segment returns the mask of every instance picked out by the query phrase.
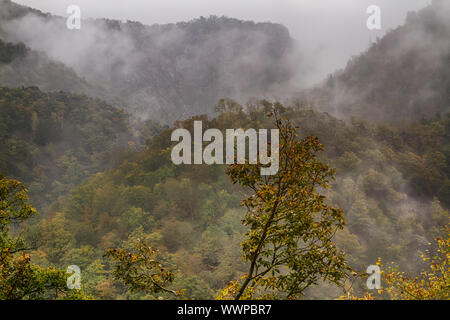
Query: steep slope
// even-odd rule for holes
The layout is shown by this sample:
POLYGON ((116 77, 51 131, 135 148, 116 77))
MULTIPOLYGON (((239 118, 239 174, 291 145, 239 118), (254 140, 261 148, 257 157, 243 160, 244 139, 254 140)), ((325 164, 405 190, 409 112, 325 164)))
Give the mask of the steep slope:
POLYGON ((11 43, 5 40, 7 36, 6 32, 3 28, 8 21, 20 18, 31 14, 43 17, 49 17, 37 10, 18 5, 8 0, 0 0, 0 85, 9 87, 30 86, 38 86, 45 91, 57 91, 61 90, 100 96, 102 95, 102 90, 98 88, 95 89, 84 80, 77 75, 74 71, 63 64, 52 59, 43 52, 36 51, 31 49, 22 43, 11 43))
POLYGON ((106 97, 105 91, 97 86, 93 86, 88 83, 77 75, 74 71, 63 64, 50 59, 45 53, 35 51, 30 49, 21 43, 15 44, 5 42, 0 39, 0 85, 8 87, 23 87, 37 86, 45 91, 63 91, 77 93, 84 93, 92 96, 101 97, 106 97))
POLYGON ((17 89, 9 89, 0 87, 0 170, 3 174, 23 180, 30 189, 34 203, 40 207, 47 202, 66 192, 71 188, 93 173, 105 169, 110 162, 114 160, 114 150, 127 146, 128 141, 132 141, 128 116, 122 111, 112 107, 101 101, 91 99, 84 95, 75 95, 62 92, 52 93, 44 93, 37 88, 17 89))
MULTIPOLYGON (((139 294, 130 297, 122 287, 105 277, 112 267, 104 255, 105 249, 112 247, 129 247, 136 238, 147 239, 151 245, 160 249, 167 265, 176 270, 176 289, 186 288, 186 298, 214 298, 218 290, 247 271, 240 257, 239 243, 245 230, 241 223, 245 209, 239 207, 240 199, 245 196, 239 186, 233 185, 225 174, 225 165, 174 165, 170 159, 170 129, 148 141, 147 149, 128 154, 126 160, 109 170, 91 177, 71 192, 70 196, 58 200, 51 208, 39 228, 35 230, 39 238, 48 239, 36 256, 43 265, 54 264, 62 266, 76 264, 81 267, 86 291, 101 299, 134 298, 150 298, 139 294)), ((330 116, 310 110, 300 110, 287 106, 282 111, 282 116, 287 117, 300 126, 299 137, 316 134, 325 145, 324 159, 337 167, 337 179, 332 189, 325 193, 330 202, 344 209, 348 227, 336 235, 336 241, 347 253, 347 258, 354 269, 363 272, 380 257, 389 262, 394 261, 410 271, 415 271, 420 264, 420 256, 448 219, 438 201, 430 202, 448 178, 448 162, 442 160, 438 153, 449 149, 450 117, 443 118, 412 126, 403 134, 387 126, 372 126, 359 121, 349 125, 330 116), (412 191, 406 188, 411 178, 419 189, 412 191), (437 138, 432 143, 425 143, 432 134, 437 138), (441 162, 440 167, 433 164, 436 160, 441 162)), ((245 113, 240 110, 226 111, 215 119, 207 120, 205 116, 190 119, 177 124, 192 131, 194 119, 202 119, 206 127, 224 130, 232 123, 243 128, 273 127, 273 120, 265 117, 264 107, 267 102, 253 104, 251 113, 245 113)), ((341 294, 329 288, 312 291, 308 297, 335 298, 341 294)))
POLYGON ((84 20, 80 31, 67 30, 65 19, 23 9, 12 9, 18 5, 5 0, 0 5, 3 17, 0 26, 9 42, 23 42, 30 48, 47 53, 51 58, 62 62, 73 69, 90 83, 94 83, 108 89, 110 102, 123 102, 137 113, 167 122, 197 114, 214 112, 211 108, 220 97, 245 98, 277 94, 288 85, 291 75, 290 63, 294 52, 294 43, 285 27, 276 24, 247 22, 221 17, 200 18, 189 22, 173 24, 146 26, 136 22, 123 23, 110 20, 84 20))
POLYGON ((450 111, 450 3, 436 0, 434 4, 416 13, 409 13, 405 25, 391 31, 385 36, 372 45, 366 52, 357 57, 352 58, 345 69, 330 76, 324 84, 305 94, 321 109, 330 112, 339 117, 348 119, 351 117, 362 118, 370 120, 403 123, 424 118, 430 118, 439 113, 450 111))

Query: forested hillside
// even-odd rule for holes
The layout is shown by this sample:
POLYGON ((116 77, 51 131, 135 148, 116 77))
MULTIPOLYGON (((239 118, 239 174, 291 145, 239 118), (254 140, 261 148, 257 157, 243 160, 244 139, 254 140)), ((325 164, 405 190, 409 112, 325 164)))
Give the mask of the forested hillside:
POLYGON ((46 91, 58 91, 62 90, 67 92, 82 93, 92 96, 106 97, 105 91, 98 87, 91 86, 85 80, 81 78, 71 69, 62 64, 51 59, 43 52, 37 52, 28 48, 22 43, 15 44, 3 41, 0 37, 0 85, 12 88, 23 86, 27 87, 34 86, 39 86, 40 89, 46 91))
POLYGON ((314 100, 319 109, 330 112, 340 118, 350 119, 350 117, 360 118, 375 121, 403 124, 424 118, 431 118, 440 113, 448 112, 450 107, 450 6, 446 1, 436 1, 433 5, 425 8, 418 12, 409 12, 405 24, 387 33, 383 38, 379 39, 365 52, 358 56, 353 57, 348 63, 346 68, 333 74, 320 86, 304 94, 310 96, 310 100, 314 100))
MULTIPOLYGON (((123 22, 104 19, 83 21, 83 28, 73 33, 65 27, 65 19, 21 6, 7 0, 0 1, 0 33, 4 41, 15 43, 23 42, 31 49, 25 57, 0 68, 0 83, 10 86, 25 85, 39 86, 43 90, 63 90, 71 92, 83 92, 91 96, 102 98, 112 104, 124 106, 131 112, 141 117, 156 119, 170 125, 175 120, 182 120, 197 114, 213 114, 211 107, 223 96, 243 101, 255 97, 281 98, 290 96, 295 90, 293 78, 303 76, 302 59, 297 44, 282 25, 253 22, 214 16, 181 23, 147 26, 134 21, 123 22)), ((405 24, 391 31, 371 45, 367 51, 350 59, 345 69, 332 74, 322 85, 301 92, 297 96, 312 102, 320 110, 329 112, 339 118, 349 119, 353 117, 374 121, 402 124, 448 112, 450 107, 450 41, 450 6, 444 1, 435 1, 433 5, 407 15, 405 24)))
MULTIPOLYGON (((86 93, 105 99, 110 103, 126 105, 129 110, 143 117, 150 117, 169 124, 176 120, 181 120, 193 115, 214 112, 211 108, 219 98, 228 97, 246 100, 251 97, 278 94, 285 91, 293 74, 294 42, 285 26, 269 23, 257 23, 222 17, 199 18, 192 21, 174 24, 146 26, 138 22, 129 21, 125 23, 107 19, 83 21, 83 27, 75 32, 67 29, 65 19, 25 8, 7 0, 0 2, 0 29, 6 41, 17 43, 22 42, 32 49, 46 53, 53 60, 64 63, 97 89, 86 93)), ((53 77, 42 75, 32 80, 32 85, 43 86, 53 77)), ((20 68, 32 70, 42 62, 36 58, 30 67, 20 64, 20 68)), ((77 93, 78 87, 73 84, 64 89, 77 93)), ((58 75, 65 76, 67 72, 62 72, 58 75)))
MULTIPOLYGON (((174 24, 146 26, 138 22, 106 20, 83 20, 83 27, 77 34, 66 29, 64 19, 19 5, 7 0, 0 1, 0 298, 53 298, 45 289, 46 282, 64 293, 56 298, 135 299, 173 298, 170 292, 182 291, 186 299, 211 299, 223 295, 223 290, 248 272, 248 263, 243 260, 240 243, 257 221, 242 224, 248 208, 240 202, 250 195, 244 187, 249 178, 243 173, 231 182, 226 165, 173 165, 171 134, 175 128, 187 128, 192 134, 194 120, 202 120, 204 128, 216 128, 222 131, 232 128, 270 129, 280 124, 272 119, 273 112, 297 126, 298 140, 317 137, 324 149, 314 144, 319 168, 336 168, 335 179, 315 190, 320 203, 337 209, 329 210, 345 227, 335 233, 323 232, 345 252, 345 259, 356 275, 361 275, 380 259, 386 263, 393 262, 412 274, 417 274, 426 267, 421 257, 429 249, 432 257, 438 250, 434 238, 446 239, 443 227, 449 223, 450 193, 450 8, 441 0, 417 13, 409 14, 405 25, 393 30, 318 86, 292 94, 293 66, 301 64, 287 28, 277 24, 248 22, 215 16, 174 24), (153 256, 158 248, 162 272, 168 267, 169 290, 129 290, 129 284, 116 280, 117 261, 129 259, 132 267, 140 259, 131 253, 137 240, 144 242, 143 252, 153 256), (82 274, 82 291, 66 292, 64 270, 70 265, 80 266, 82 274), (12 295, 15 278, 23 278, 25 290, 12 295), (29 278, 37 282, 38 294, 28 287, 29 278), (263 97, 281 94, 282 104, 263 97), (29 272, 17 275, 24 260, 29 272), (29 192, 29 203, 23 186, 13 179, 22 180, 29 192), (20 227, 11 222, 25 222, 20 227)), ((311 277, 319 285, 306 289, 304 298, 337 298, 343 293, 338 287, 311 277)), ((354 295, 363 295, 367 290, 364 279, 358 278, 353 284, 354 295)), ((299 203, 307 202, 312 193, 301 188, 296 194, 299 203)), ((308 173, 310 162, 306 161, 302 167, 291 168, 295 174, 308 173)), ((293 155, 293 159, 311 156, 309 150, 293 155)), ((312 219, 305 228, 321 225, 312 219)), ((315 267, 314 255, 307 261, 315 267)), ((384 292, 375 298, 391 297, 384 292)))
POLYGON ((20 41, 11 42, 7 41, 8 34, 4 27, 12 20, 21 18, 31 14, 44 18, 49 17, 49 15, 27 7, 19 5, 8 0, 0 0, 0 86, 15 87, 23 86, 27 87, 32 86, 36 86, 45 91, 57 91, 62 90, 67 92, 80 93, 84 93, 92 96, 105 97, 104 89, 97 85, 93 86, 76 74, 74 70, 62 63, 51 58, 43 51, 39 51, 33 50, 20 41))
MULTIPOLYGON (((170 129, 149 140, 145 149, 130 155, 124 162, 103 173, 95 175, 73 191, 67 199, 57 201, 49 210, 39 226, 29 235, 33 238, 46 239, 46 243, 35 253, 36 259, 44 265, 53 264, 60 266, 76 263, 85 271, 85 290, 99 298, 130 297, 120 284, 107 277, 111 264, 103 255, 106 249, 112 247, 130 248, 135 239, 146 239, 153 246, 160 249, 165 263, 176 270, 175 289, 186 289, 187 298, 214 298, 222 288, 245 272, 245 266, 239 258, 239 242, 245 229, 240 223, 244 213, 238 202, 243 197, 240 189, 229 182, 222 166, 174 166, 170 160, 170 129)), ((394 261, 413 273, 421 267, 420 257, 434 237, 441 234, 440 228, 447 220, 443 206, 448 203, 448 186, 448 159, 440 152, 449 152, 450 117, 446 117, 412 125, 402 133, 386 125, 373 126, 360 121, 348 126, 336 119, 312 110, 298 110, 291 106, 284 109, 282 116, 294 120, 300 127, 301 136, 316 134, 325 145, 324 159, 337 167, 337 179, 331 191, 324 193, 330 201, 344 210, 348 226, 336 235, 337 244, 346 251, 348 260, 354 269, 361 271, 381 257, 385 261, 394 261), (429 137, 438 134, 434 144, 427 144, 429 137), (437 167, 434 161, 441 161, 437 167), (437 199, 440 193, 442 203, 437 199)), ((267 102, 252 104, 248 114, 234 108, 207 122, 205 126, 224 129, 232 125, 238 127, 267 128, 273 125, 263 112, 267 102)), ((336 298, 340 290, 320 287, 310 291, 307 297, 336 298)), ((192 130, 192 119, 179 124, 192 130)))
POLYGON ((25 182, 30 190, 35 205, 41 205, 53 199, 69 190, 91 174, 105 169, 108 163, 114 161, 113 151, 128 146, 128 142, 133 140, 129 125, 129 116, 122 111, 112 107, 101 101, 92 99, 84 95, 74 95, 61 92, 45 93, 36 88, 16 89, 0 88, 0 171, 6 175, 15 177, 25 182))

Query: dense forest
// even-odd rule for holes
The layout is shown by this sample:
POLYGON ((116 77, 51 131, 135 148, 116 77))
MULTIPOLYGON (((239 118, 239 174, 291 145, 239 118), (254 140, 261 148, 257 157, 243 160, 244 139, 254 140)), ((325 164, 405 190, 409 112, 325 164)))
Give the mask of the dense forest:
MULTIPOLYGON (((41 76, 18 78, 30 86, 37 86, 44 90, 61 90, 85 93, 105 100, 114 105, 124 105, 130 111, 142 117, 149 117, 170 125, 176 120, 182 120, 197 114, 212 113, 212 106, 222 97, 246 99, 273 91, 285 91, 293 74, 291 67, 296 61, 295 43, 284 26, 271 23, 257 23, 224 17, 201 17, 192 21, 173 24, 147 26, 135 21, 122 22, 117 20, 99 19, 85 21, 79 33, 73 33, 65 27, 65 19, 47 14, 7 1, 2 1, 0 7, 0 34, 4 40, 15 43, 22 42, 33 50, 27 58, 28 64, 19 63, 19 69, 30 69, 41 76), (55 75, 63 78, 53 82, 55 75), (53 64, 64 62, 63 66, 53 64), (47 56, 41 57, 43 51, 47 56)), ((18 86, 17 74, 9 74, 0 84, 18 86)))
POLYGON ((129 123, 129 116, 119 109, 114 108, 101 101, 92 99, 82 95, 67 94, 63 92, 45 93, 34 87, 28 88, 10 89, 0 88, 0 108, 2 117, 0 119, 0 171, 8 175, 29 183, 28 187, 32 196, 34 195, 38 207, 66 192, 90 175, 106 168, 107 164, 112 161, 114 150, 132 143, 133 137, 129 123))
POLYGON ((348 61, 346 68, 330 75, 323 85, 303 92, 298 96, 307 96, 310 100, 314 101, 319 109, 329 112, 341 118, 348 119, 352 117, 367 119, 383 122, 396 123, 400 125, 413 121, 436 116, 437 114, 449 112, 450 100, 450 25, 448 17, 449 10, 444 2, 435 1, 434 6, 429 6, 417 12, 409 12, 405 24, 389 32, 383 37, 374 42, 366 52, 354 57, 348 61))
MULTIPOLYGON (((311 219, 308 230, 296 229, 303 216, 286 225, 295 234, 311 232, 323 241, 322 232, 333 234, 327 253, 315 248, 310 255, 294 261, 312 272, 305 276, 291 265, 300 284, 287 277, 261 278, 262 297, 279 298, 332 299, 367 296, 364 274, 368 265, 393 263, 413 278, 431 266, 429 288, 416 287, 387 267, 385 273, 386 291, 371 292, 370 299, 404 299, 404 287, 424 299, 449 298, 448 233, 450 198, 450 25, 439 2, 407 17, 406 24, 390 32, 317 87, 290 94, 290 63, 295 45, 284 26, 240 21, 235 19, 212 17, 179 24, 146 26, 136 22, 121 23, 109 20, 91 20, 87 29, 120 41, 132 51, 148 53, 131 57, 124 65, 121 54, 107 59, 104 69, 94 69, 99 47, 82 47, 93 50, 85 65, 72 64, 50 49, 34 48, 14 25, 30 18, 29 14, 49 28, 63 20, 4 0, 0 2, 0 234, 0 299, 152 299, 165 298, 210 299, 237 296, 233 289, 247 272, 253 255, 245 251, 260 221, 250 214, 251 193, 260 182, 246 166, 204 165, 175 165, 171 160, 171 131, 183 127, 193 133, 193 121, 200 120, 205 128, 227 129, 232 128, 280 128, 295 138, 283 142, 290 147, 284 157, 298 166, 291 172, 281 170, 277 177, 290 180, 294 201, 283 200, 286 212, 296 212, 291 203, 301 203, 308 211, 331 214, 321 230, 311 219), (82 272, 81 290, 66 290, 67 266, 78 265, 82 272), (323 174, 323 184, 312 183, 307 197, 297 179, 312 174, 314 168, 323 174), (286 88, 283 102, 263 98, 265 93, 279 85, 286 88), (259 47, 254 63, 234 58, 259 47), (157 271, 156 278, 140 276, 141 269, 157 271), (441 277, 433 278, 434 267, 442 263, 441 277), (270 297, 267 288, 283 293, 270 297), (153 44, 167 41, 152 51, 153 44), (436 262, 439 253, 444 261, 436 262), (329 269, 321 267, 325 260, 329 269)), ((257 297, 255 293, 241 288, 246 298, 257 297)), ((295 246, 296 241, 286 237, 279 241, 295 246)))
MULTIPOLYGON (((103 146, 106 140, 114 141, 98 122, 94 128, 81 121, 85 130, 96 130, 95 141, 85 141, 82 146, 64 144, 68 150, 53 164, 49 163, 50 172, 59 169, 51 176, 39 161, 47 162, 45 157, 37 158, 28 170, 32 172, 43 172, 42 176, 24 175, 29 179, 31 195, 52 190, 47 197, 53 199, 62 196, 45 209, 45 214, 26 232, 30 242, 42 242, 32 259, 43 266, 57 266, 62 268, 75 262, 84 270, 85 291, 96 298, 130 297, 120 283, 114 283, 106 275, 111 272, 110 262, 103 256, 106 249, 113 247, 130 247, 136 238, 144 238, 163 252, 167 263, 178 270, 174 286, 185 289, 188 298, 214 298, 218 291, 243 272, 244 265, 239 258, 239 243, 244 229, 240 222, 243 212, 239 204, 242 192, 229 182, 222 166, 175 166, 170 159, 170 129, 160 129, 160 133, 147 140, 141 151, 133 151, 124 144, 116 162, 110 163, 111 169, 95 174, 78 187, 73 188, 74 184, 106 165, 100 161, 108 154, 96 151, 95 146, 103 146), (85 166, 83 154, 99 161, 85 166), (72 187, 70 194, 63 193, 72 187)), ((406 270, 413 272, 420 270, 419 255, 428 248, 428 243, 441 234, 439 227, 448 219, 443 208, 448 206, 448 161, 450 117, 446 116, 411 125, 401 131, 387 125, 370 125, 365 122, 345 123, 332 117, 310 109, 298 109, 298 103, 284 108, 282 115, 294 121, 300 128, 300 136, 316 135, 326 146, 323 158, 337 168, 337 177, 326 197, 333 203, 344 210, 348 226, 336 235, 337 244, 346 251, 348 259, 355 270, 363 271, 364 267, 379 258, 399 263, 406 270)), ((244 128, 266 128, 274 125, 265 116, 264 107, 268 101, 247 104, 250 112, 245 113, 240 105, 233 103, 233 108, 210 120, 205 116, 198 117, 209 127, 224 129, 235 123, 244 128)), ((36 132, 33 147, 39 149, 39 140, 52 135, 36 132)), ((331 298, 328 290, 309 293, 312 297, 331 298)), ((123 114, 110 110, 121 129, 123 114)), ((83 119, 83 112, 77 108, 73 117, 83 119)), ((178 124, 192 129, 192 119, 178 124)), ((33 123, 31 116, 23 121, 25 128, 33 123)), ((47 149, 55 142, 46 141, 47 149)), ((53 129, 46 121, 46 130, 53 129)), ((116 140, 116 148, 120 148, 120 141, 116 140)), ((11 176, 17 172, 5 171, 11 176)))
POLYGON ((0 37, 0 50, 1 54, 0 61, 0 85, 12 88, 23 86, 27 87, 34 86, 38 86, 41 90, 50 91, 60 91, 60 90, 82 94, 88 94, 95 97, 106 97, 105 91, 98 87, 91 86, 83 79, 78 76, 74 71, 63 64, 50 59, 45 53, 32 50, 21 43, 14 44, 9 42, 5 42, 0 37))

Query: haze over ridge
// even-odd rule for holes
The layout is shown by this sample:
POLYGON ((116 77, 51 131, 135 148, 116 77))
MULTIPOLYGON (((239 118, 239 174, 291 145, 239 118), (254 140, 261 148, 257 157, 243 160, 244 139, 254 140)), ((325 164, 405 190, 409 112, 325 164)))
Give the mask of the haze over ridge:
POLYGON ((364 51, 377 36, 382 36, 388 30, 404 23, 407 12, 420 9, 431 3, 431 0, 345 0, 341 1, 327 0, 249 0, 243 1, 233 0, 229 1, 219 0, 210 1, 198 0, 186 2, 182 0, 133 0, 122 3, 117 1, 99 0, 95 1, 83 0, 72 1, 68 0, 16 0, 15 2, 62 16, 66 16, 66 8, 73 3, 81 6, 83 17, 94 18, 103 18, 138 21, 147 25, 173 23, 195 19, 201 16, 217 15, 252 21, 280 23, 288 28, 293 38, 300 42, 303 55, 310 69, 303 71, 301 80, 303 84, 311 84, 321 80, 328 74, 339 68, 344 67, 350 57, 364 51), (367 15, 366 10, 369 5, 379 5, 382 11, 382 29, 369 31, 366 26, 367 15))

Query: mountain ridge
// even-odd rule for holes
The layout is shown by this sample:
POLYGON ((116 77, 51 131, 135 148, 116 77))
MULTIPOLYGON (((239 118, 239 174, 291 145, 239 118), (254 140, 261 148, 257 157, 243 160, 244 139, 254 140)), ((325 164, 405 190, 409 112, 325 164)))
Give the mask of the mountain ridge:
POLYGON ((33 50, 45 52, 52 60, 61 62, 75 71, 79 77, 104 89, 107 94, 96 94, 110 103, 128 106, 129 110, 143 118, 150 117, 168 123, 202 113, 213 114, 212 106, 221 98, 227 97, 243 100, 253 97, 275 94, 286 90, 292 77, 291 63, 295 57, 295 43, 283 25, 270 23, 258 23, 230 18, 213 16, 172 24, 146 26, 141 23, 129 21, 125 23, 116 20, 102 19, 83 20, 81 30, 67 30, 63 18, 33 11, 28 12, 22 7, 15 8, 14 2, 7 1, 0 4, 1 17, 9 16, 0 22, 0 28, 6 41, 16 43, 22 42, 33 50))
POLYGON ((340 118, 347 119, 352 117, 380 122, 388 122, 402 124, 450 112, 450 19, 450 4, 439 1, 417 12, 410 12, 407 16, 405 24, 391 31, 371 45, 369 49, 361 54, 350 59, 345 68, 330 75, 324 83, 310 90, 305 90, 299 95, 314 101, 315 105, 321 110, 329 112, 340 118))

